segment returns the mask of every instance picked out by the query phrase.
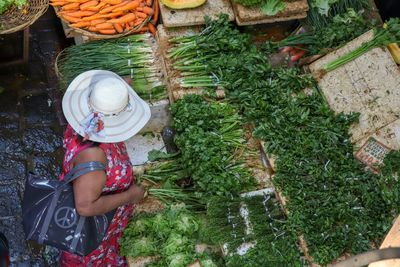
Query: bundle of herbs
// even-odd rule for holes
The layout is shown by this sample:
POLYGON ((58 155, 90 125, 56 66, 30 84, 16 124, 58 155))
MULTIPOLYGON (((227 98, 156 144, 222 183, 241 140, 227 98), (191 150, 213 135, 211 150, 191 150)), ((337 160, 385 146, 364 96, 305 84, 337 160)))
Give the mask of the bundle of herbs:
POLYGON ((246 44, 250 42, 250 36, 242 34, 235 28, 231 25, 226 15, 221 15, 219 19, 211 22, 210 18, 206 17, 206 25, 202 32, 196 35, 172 38, 170 42, 173 46, 170 50, 168 56, 174 61, 173 68, 180 72, 180 86, 184 88, 209 88, 214 89, 218 87, 224 87, 225 83, 219 79, 217 73, 211 72, 207 62, 211 59, 222 58, 224 54, 235 53, 240 53, 246 48, 246 44))
POLYGON ((198 196, 221 195, 237 194, 253 187, 255 183, 254 177, 252 176, 243 159, 244 154, 243 149, 245 143, 243 126, 241 117, 233 106, 227 103, 214 101, 206 101, 202 96, 194 95, 188 95, 171 106, 174 127, 177 133, 175 141, 181 153, 181 157, 180 161, 183 167, 188 173, 193 181, 193 188, 198 196))
POLYGON ((199 259, 203 265, 201 266, 217 267, 216 263, 208 255, 198 255, 195 250, 195 246, 197 242, 199 229, 199 220, 197 216, 188 211, 183 204, 171 206, 159 213, 153 214, 141 214, 133 218, 129 223, 123 233, 120 243, 120 250, 122 255, 132 258, 154 256, 156 260, 145 266, 158 266, 185 267, 199 259))
POLYGON ((400 18, 392 18, 386 23, 384 28, 376 28, 374 31, 374 35, 373 39, 364 43, 359 47, 354 50, 343 55, 325 65, 324 68, 327 72, 332 71, 355 59, 369 51, 374 48, 382 46, 386 46, 392 43, 400 43, 400 18))
POLYGON ((231 198, 217 197, 212 198, 208 204, 206 221, 207 221, 205 233, 213 243, 221 245, 224 247, 226 255, 225 260, 227 266, 284 266, 302 266, 299 249, 296 244, 296 236, 286 229, 286 219, 278 201, 270 194, 258 196, 252 196, 231 198))
POLYGON ((156 58, 151 43, 151 36, 148 34, 139 34, 110 40, 106 40, 96 41, 76 46, 69 47, 62 52, 57 64, 60 75, 61 85, 61 89, 65 91, 69 84, 75 77, 84 72, 90 70, 107 70, 112 71, 123 77, 129 77, 132 81, 132 87, 140 96, 146 100, 157 100, 166 98, 167 94, 163 84, 160 70, 155 65, 156 58))
POLYGON ((361 12, 356 12, 352 9, 348 9, 345 13, 336 15, 323 29, 311 29, 311 30, 290 36, 278 42, 269 41, 264 46, 265 51, 271 53, 276 52, 276 50, 287 46, 292 47, 298 46, 302 49, 305 50, 307 55, 322 55, 345 44, 346 43, 361 35, 373 27, 372 23, 364 19, 361 12))

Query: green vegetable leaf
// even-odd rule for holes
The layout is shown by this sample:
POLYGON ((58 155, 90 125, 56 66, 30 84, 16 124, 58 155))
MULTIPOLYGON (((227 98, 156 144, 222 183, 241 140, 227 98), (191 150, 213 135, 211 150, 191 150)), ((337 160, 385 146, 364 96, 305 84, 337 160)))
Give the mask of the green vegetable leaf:
POLYGON ((161 159, 169 159, 174 157, 178 155, 181 152, 172 153, 174 154, 169 154, 160 150, 154 150, 156 149, 152 150, 148 153, 148 160, 153 162, 161 159))
POLYGON ((284 10, 286 6, 284 2, 281 0, 268 0, 264 2, 264 3, 261 7, 261 11, 265 14, 270 16, 274 16, 275 15, 279 12, 284 10))

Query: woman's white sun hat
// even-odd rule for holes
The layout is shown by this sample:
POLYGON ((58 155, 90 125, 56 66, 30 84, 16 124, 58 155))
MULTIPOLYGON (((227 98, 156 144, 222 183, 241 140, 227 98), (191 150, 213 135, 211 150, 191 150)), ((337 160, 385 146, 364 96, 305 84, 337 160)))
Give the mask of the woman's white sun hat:
POLYGON ((92 70, 83 73, 76 77, 69 85, 64 95, 62 102, 62 106, 64 114, 68 122, 75 131, 86 139, 97 142, 106 143, 111 143, 124 141, 135 135, 144 127, 151 117, 151 113, 149 105, 139 97, 129 85, 119 76, 111 71, 99 70, 92 70))

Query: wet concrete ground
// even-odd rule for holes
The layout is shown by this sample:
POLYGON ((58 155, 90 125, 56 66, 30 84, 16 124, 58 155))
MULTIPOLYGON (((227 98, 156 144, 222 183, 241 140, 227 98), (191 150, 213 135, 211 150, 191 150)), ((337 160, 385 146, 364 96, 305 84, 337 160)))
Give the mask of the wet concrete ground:
MULTIPOLYGON (((59 103, 57 99, 57 81, 53 69, 53 61, 56 54, 65 44, 63 33, 52 10, 50 10, 31 27, 30 48, 30 60, 27 66, 4 67, 0 69, 0 203, 0 232, 4 232, 10 243, 12 266, 56 266, 54 253, 49 252, 46 248, 31 244, 26 242, 21 222, 21 200, 23 195, 25 178, 29 172, 34 172, 48 179, 57 178, 59 173, 63 155, 62 144, 62 136, 63 128, 57 115, 59 103)), ((17 48, 9 45, 13 35, 8 36, 0 36, 0 57, 4 59, 6 53, 13 54, 12 50, 17 48)))

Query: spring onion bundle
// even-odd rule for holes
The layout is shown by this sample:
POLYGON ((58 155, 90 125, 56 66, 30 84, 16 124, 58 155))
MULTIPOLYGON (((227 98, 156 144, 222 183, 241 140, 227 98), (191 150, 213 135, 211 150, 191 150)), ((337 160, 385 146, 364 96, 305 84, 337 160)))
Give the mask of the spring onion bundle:
POLYGON ((361 46, 354 50, 341 56, 325 65, 325 70, 328 72, 332 71, 345 64, 355 59, 374 48, 382 46, 386 46, 392 43, 396 43, 400 42, 400 18, 391 18, 387 23, 387 27, 375 29, 373 39, 369 41, 362 44, 361 46))
POLYGON ((181 88, 210 88, 223 87, 227 84, 219 78, 219 74, 211 70, 211 65, 213 61, 223 60, 224 56, 230 53, 237 53, 246 47, 243 45, 249 41, 249 36, 244 35, 239 33, 239 31, 231 26, 226 15, 221 15, 218 21, 211 22, 209 18, 206 18, 206 27, 201 33, 196 35, 173 38, 169 40, 173 46, 169 52, 169 57, 174 61, 173 68, 179 71, 181 76, 180 81, 181 88))
POLYGON ((286 219, 278 201, 275 199, 274 195, 266 193, 262 195, 243 197, 230 197, 226 198, 220 197, 214 197, 208 203, 206 222, 206 228, 204 231, 205 238, 214 244, 223 246, 227 255, 226 260, 226 266, 281 266, 301 266, 300 252, 296 245, 296 237, 286 230, 286 219), (244 253, 238 253, 239 248, 245 247, 246 243, 250 249, 244 253))
POLYGON ((58 67, 61 77, 61 86, 64 91, 70 82, 78 75, 85 71, 99 69, 112 71, 123 77, 130 77, 132 80, 132 86, 137 93, 143 98, 147 100, 158 100, 166 97, 166 92, 162 82, 162 77, 159 69, 154 66, 156 57, 150 42, 150 34, 141 34, 110 40, 103 40, 70 47, 63 51, 58 62, 58 67))

